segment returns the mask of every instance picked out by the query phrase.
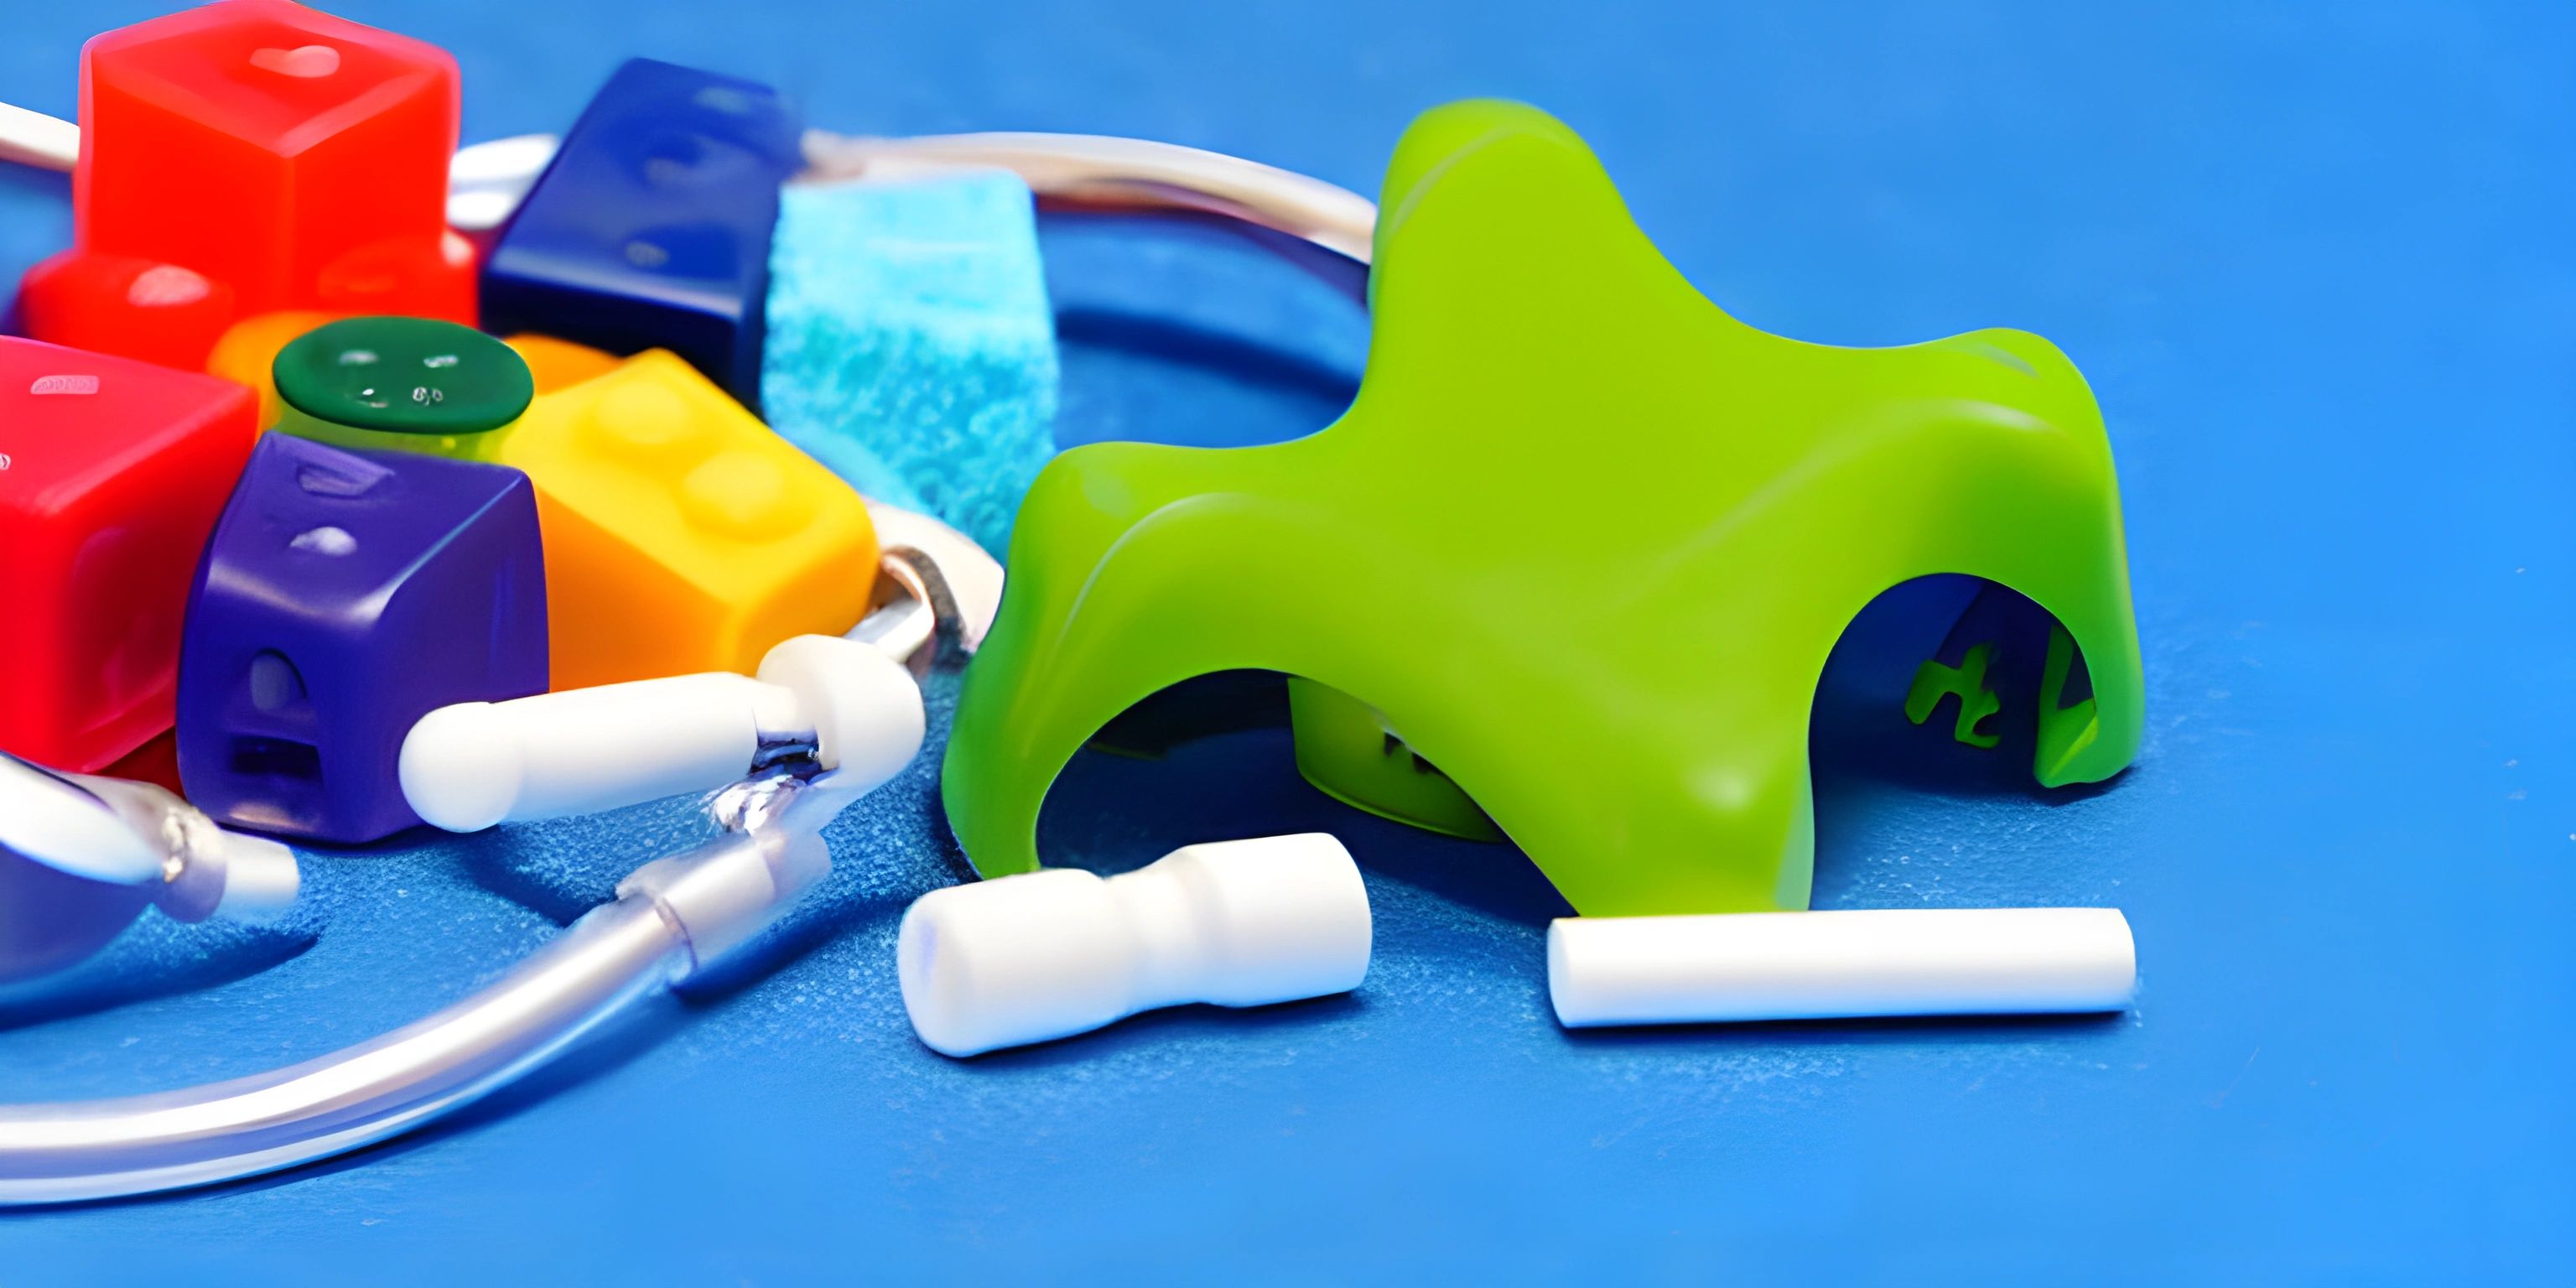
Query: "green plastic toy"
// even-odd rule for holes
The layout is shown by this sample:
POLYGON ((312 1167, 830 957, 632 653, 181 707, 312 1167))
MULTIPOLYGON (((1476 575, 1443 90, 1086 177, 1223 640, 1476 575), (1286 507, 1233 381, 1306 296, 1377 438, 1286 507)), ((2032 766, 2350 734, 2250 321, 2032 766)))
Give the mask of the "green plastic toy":
POLYGON ((1888 587, 1932 573, 1968 573, 2021 590, 2072 634, 2042 687, 2035 774, 2046 785, 2104 780, 2129 763, 2141 737, 2142 687, 2112 460, 2096 403, 2075 367, 2044 339, 2000 329, 1883 351, 1816 346, 1734 321, 1691 288, 1636 227, 1596 158, 1567 127, 1531 107, 1476 100, 1430 111, 1400 141, 1383 187, 1372 274, 1373 348, 1357 399, 1337 424, 1296 442, 1236 450, 1103 443, 1063 453, 1038 478, 1018 518, 1001 616, 967 675, 942 781, 947 813, 967 855, 988 876, 1035 868, 1034 827, 1045 790, 1075 750, 1114 715, 1169 685, 1212 672, 1257 668, 1298 676, 1300 765, 1348 800, 1448 831, 1474 831, 1455 800, 1403 795, 1396 774, 1454 784, 1588 916, 1804 908, 1813 858, 1807 724, 1826 656, 1857 612, 1888 587), (2079 647, 2092 696, 2062 703, 2079 647))
POLYGON ((282 405, 280 429, 340 446, 424 452, 467 459, 492 459, 503 436, 493 432, 511 424, 529 407, 534 395, 533 377, 523 358, 501 341, 471 328, 439 320, 392 316, 368 316, 340 320, 309 331, 280 350, 271 369, 282 405))

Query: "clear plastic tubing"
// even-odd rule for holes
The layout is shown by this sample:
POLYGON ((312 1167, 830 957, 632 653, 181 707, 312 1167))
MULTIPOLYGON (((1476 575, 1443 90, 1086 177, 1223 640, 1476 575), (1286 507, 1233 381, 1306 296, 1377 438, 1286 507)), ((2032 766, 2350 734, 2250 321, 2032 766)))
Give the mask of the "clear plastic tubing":
POLYGON ((21 1205, 83 1201, 181 1188, 260 1174, 348 1151, 408 1130, 508 1083, 641 998, 658 994, 764 927, 830 864, 813 829, 788 825, 728 834, 692 852, 649 864, 627 879, 617 900, 595 909, 506 976, 475 996, 385 1036, 312 1061, 244 1078, 177 1091, 61 1104, 0 1107, 0 1204, 21 1205))
POLYGON ((27 1204, 89 1200, 205 1184, 287 1167, 379 1141, 472 1100, 545 1059, 638 997, 661 991, 687 963, 686 937, 647 900, 623 899, 591 911, 545 948, 483 993, 381 1038, 304 1064, 189 1090, 0 1112, 0 1203, 27 1204))

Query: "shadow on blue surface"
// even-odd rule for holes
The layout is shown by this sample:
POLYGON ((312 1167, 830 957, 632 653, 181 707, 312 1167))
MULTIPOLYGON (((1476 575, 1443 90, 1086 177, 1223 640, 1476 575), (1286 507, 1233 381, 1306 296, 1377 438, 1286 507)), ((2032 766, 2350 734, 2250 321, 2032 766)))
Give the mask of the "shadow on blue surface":
POLYGON ((310 916, 264 926, 217 922, 194 924, 177 922, 150 908, 98 953, 57 972, 0 986, 0 1031, 93 1013, 146 1000, 206 990, 265 971, 302 953, 314 943, 319 930, 310 916))

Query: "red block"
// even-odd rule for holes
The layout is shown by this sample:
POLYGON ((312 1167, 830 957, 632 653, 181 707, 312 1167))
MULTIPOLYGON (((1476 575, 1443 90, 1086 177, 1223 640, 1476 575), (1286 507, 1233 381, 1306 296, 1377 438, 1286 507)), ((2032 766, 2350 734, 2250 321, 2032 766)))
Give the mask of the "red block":
POLYGON ((176 666, 185 604, 199 558, 249 453, 256 430, 256 397, 230 380, 0 335, 0 603, 8 604, 7 627, 0 630, 0 749, 71 771, 101 770, 173 725, 176 666))
POLYGON ((433 316, 470 324, 475 320, 475 269, 471 246, 444 225, 447 170, 457 139, 458 75, 453 59, 434 46, 330 16, 284 0, 222 0, 99 35, 83 50, 79 112, 84 141, 74 181, 76 248, 32 270, 23 287, 27 329, 38 337, 176 365, 201 367, 213 341, 197 313, 180 317, 133 285, 148 274, 170 287, 184 271, 203 279, 222 323, 280 309, 433 316))
POLYGON ((108 776, 153 784, 185 798, 183 787, 178 775, 175 730, 164 730, 101 771, 108 776))
POLYGON ((184 268, 135 257, 66 251, 44 260, 29 271, 22 285, 21 309, 23 329, 52 343, 97 352, 110 352, 168 366, 198 368, 238 314, 231 288, 184 268))

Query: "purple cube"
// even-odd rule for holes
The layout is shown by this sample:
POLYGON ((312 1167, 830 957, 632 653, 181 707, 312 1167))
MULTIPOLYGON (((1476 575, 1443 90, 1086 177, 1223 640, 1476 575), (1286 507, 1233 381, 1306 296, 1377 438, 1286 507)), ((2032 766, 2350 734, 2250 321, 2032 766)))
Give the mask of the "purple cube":
POLYGON ((178 763, 187 798, 227 824, 332 842, 372 841, 420 822, 401 793, 396 768, 402 742, 415 720, 443 704, 530 696, 548 688, 548 641, 542 552, 533 486, 518 469, 416 454, 351 451, 272 431, 262 436, 213 533, 189 599, 178 668, 178 763))

